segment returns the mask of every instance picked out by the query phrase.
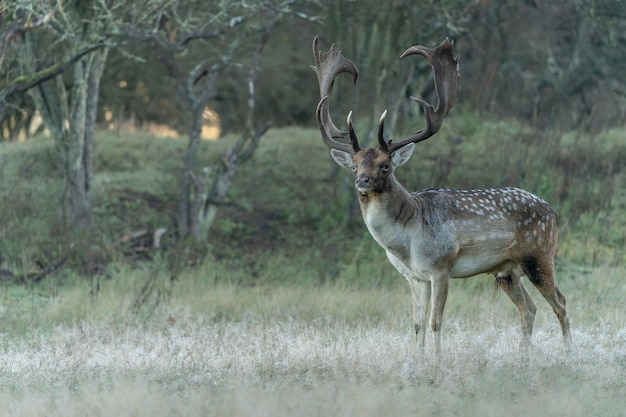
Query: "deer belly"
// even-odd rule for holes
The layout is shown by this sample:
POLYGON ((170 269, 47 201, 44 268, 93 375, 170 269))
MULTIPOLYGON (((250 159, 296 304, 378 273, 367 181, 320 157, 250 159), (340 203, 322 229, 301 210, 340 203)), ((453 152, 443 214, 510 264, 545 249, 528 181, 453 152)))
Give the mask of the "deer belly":
POLYGON ((451 272, 451 277, 456 278, 461 278, 473 276, 482 273, 488 273, 493 271, 499 266, 509 260, 506 249, 476 248, 469 249, 462 249, 455 260, 451 272))

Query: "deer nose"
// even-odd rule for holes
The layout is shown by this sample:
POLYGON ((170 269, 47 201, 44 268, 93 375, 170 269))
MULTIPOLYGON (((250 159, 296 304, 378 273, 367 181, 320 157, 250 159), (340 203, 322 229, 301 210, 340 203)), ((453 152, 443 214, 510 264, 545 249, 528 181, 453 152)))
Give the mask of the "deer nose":
POLYGON ((361 187, 363 188, 368 187, 370 182, 370 178, 367 176, 363 174, 360 174, 355 180, 355 184, 357 187, 361 187))

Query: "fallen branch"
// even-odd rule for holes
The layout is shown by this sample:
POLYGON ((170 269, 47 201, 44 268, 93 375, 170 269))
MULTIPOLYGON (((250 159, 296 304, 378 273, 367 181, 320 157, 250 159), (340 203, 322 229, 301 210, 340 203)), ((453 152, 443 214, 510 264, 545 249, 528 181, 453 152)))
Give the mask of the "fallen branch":
POLYGON ((141 230, 128 232, 126 233, 116 241, 109 245, 109 248, 114 249, 118 248, 123 245, 132 242, 132 250, 136 252, 146 252, 152 249, 159 249, 161 246, 161 240, 163 236, 167 231, 166 227, 161 227, 154 230, 149 230, 145 229, 141 230))
POLYGON ((25 284, 32 283, 37 283, 44 279, 47 276, 60 268, 67 261, 67 257, 62 257, 50 263, 38 272, 33 272, 22 274, 16 274, 7 269, 0 269, 0 282, 12 282, 25 284))

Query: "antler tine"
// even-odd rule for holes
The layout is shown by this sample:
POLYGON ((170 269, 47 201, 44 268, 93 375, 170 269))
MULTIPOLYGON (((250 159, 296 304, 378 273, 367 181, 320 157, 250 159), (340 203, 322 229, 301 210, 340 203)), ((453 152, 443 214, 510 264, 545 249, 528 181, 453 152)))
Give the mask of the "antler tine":
POLYGON ((387 110, 384 110, 379 120, 378 135, 379 149, 383 151, 384 152, 389 153, 388 143, 387 142, 384 138, 384 123, 387 112, 387 110))
POLYGON ((355 84, 359 73, 358 72, 356 66, 348 59, 343 56, 341 51, 336 50, 333 44, 327 53, 319 50, 318 45, 318 37, 316 36, 313 41, 312 45, 315 64, 313 68, 318 78, 321 99, 317 107, 316 115, 324 143, 331 148, 340 150, 351 153, 356 153, 359 149, 358 141, 355 134, 354 135, 337 128, 331 119, 328 101, 336 76, 344 72, 349 73, 352 77, 355 84), (344 138, 350 134, 351 138, 351 143, 338 142, 332 138, 344 138))
POLYGON ((352 123, 352 111, 350 111, 347 117, 347 123, 349 131, 349 135, 351 143, 352 148, 356 154, 360 149, 360 145, 358 143, 358 139, 352 123))
POLYGON ((438 99, 438 105, 435 110, 427 101, 412 96, 411 99, 419 103, 424 110, 426 118, 426 127, 416 132, 416 134, 410 137, 397 142, 389 144, 388 151, 390 153, 411 142, 416 143, 427 139, 436 133, 441 126, 444 118, 452 107, 460 86, 460 78, 458 61, 458 57, 454 55, 453 47, 453 43, 447 37, 439 46, 434 49, 427 48, 420 45, 416 45, 409 48, 400 56, 403 57, 416 54, 421 55, 429 61, 433 70, 435 87, 438 99))

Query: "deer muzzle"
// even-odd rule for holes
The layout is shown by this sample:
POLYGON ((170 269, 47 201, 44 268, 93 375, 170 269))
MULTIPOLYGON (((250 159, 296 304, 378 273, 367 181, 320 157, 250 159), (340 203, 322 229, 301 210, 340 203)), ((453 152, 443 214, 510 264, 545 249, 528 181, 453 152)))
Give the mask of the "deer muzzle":
POLYGON ((355 179, 355 185, 358 191, 361 192, 366 192, 371 190, 373 186, 373 183, 372 178, 364 174, 359 174, 355 179))

